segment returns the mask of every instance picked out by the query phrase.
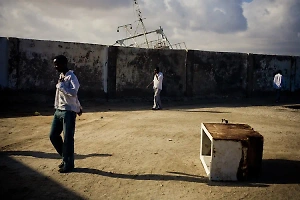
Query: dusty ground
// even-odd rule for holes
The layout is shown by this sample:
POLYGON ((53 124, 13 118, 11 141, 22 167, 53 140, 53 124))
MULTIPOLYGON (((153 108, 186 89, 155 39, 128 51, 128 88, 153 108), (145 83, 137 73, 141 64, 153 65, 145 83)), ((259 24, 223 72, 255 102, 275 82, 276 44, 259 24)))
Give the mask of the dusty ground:
POLYGON ((2 108, 0 115, 0 176, 1 196, 5 195, 10 199, 185 199, 299 199, 300 193, 300 118, 299 101, 286 104, 271 105, 265 100, 248 100, 222 102, 173 102, 165 103, 165 109, 161 111, 150 111, 151 102, 103 102, 85 103, 85 113, 77 119, 75 139, 75 171, 68 174, 61 174, 57 171, 60 160, 48 138, 53 111, 50 107, 32 105, 28 106, 16 105, 2 108), (221 122, 222 118, 228 119, 230 123, 244 123, 248 124, 264 136, 264 147, 262 169, 262 174, 259 179, 243 182, 209 182, 199 157, 200 141, 200 123, 205 122, 221 122), (34 116, 35 111, 39 112, 41 116, 34 116))

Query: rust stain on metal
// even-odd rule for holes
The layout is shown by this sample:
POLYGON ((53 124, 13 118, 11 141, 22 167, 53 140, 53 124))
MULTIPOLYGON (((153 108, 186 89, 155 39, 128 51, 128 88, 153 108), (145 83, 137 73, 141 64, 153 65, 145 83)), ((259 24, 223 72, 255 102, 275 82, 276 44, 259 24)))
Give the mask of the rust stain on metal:
POLYGON ((263 154, 263 144, 264 140, 263 136, 259 133, 253 130, 249 125, 245 124, 234 124, 212 123, 203 123, 211 135, 215 140, 230 140, 234 141, 241 142, 242 148, 242 154, 237 173, 237 180, 247 180, 251 178, 255 178, 259 176, 261 171, 262 158, 263 154))
POLYGON ((215 140, 239 140, 237 141, 244 140, 248 140, 249 137, 262 137, 262 135, 252 129, 249 125, 245 124, 235 124, 209 123, 204 123, 205 126, 209 132, 215 140))

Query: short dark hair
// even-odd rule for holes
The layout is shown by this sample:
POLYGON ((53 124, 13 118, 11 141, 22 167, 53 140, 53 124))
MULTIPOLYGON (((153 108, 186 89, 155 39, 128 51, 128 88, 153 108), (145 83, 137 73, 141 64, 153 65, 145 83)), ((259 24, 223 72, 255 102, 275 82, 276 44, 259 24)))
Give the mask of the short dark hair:
POLYGON ((156 67, 155 69, 158 73, 159 71, 159 67, 156 67))
POLYGON ((68 61, 68 59, 63 55, 57 55, 59 56, 55 56, 53 62, 55 63, 64 64, 62 65, 67 65, 68 61))
POLYGON ((277 73, 282 74, 282 71, 280 70, 277 71, 279 72, 277 73))

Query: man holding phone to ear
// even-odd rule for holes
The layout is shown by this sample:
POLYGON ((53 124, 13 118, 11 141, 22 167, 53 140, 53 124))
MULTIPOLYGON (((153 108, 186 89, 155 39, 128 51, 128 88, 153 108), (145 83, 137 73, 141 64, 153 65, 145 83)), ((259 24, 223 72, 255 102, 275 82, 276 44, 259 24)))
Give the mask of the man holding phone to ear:
POLYGON ((78 80, 76 76, 72 71, 67 68, 68 61, 66 57, 62 55, 54 57, 53 63, 55 68, 60 74, 58 82, 56 85, 56 93, 54 106, 55 110, 54 116, 49 136, 51 142, 56 150, 62 158, 62 162, 59 166, 59 173, 68 173, 74 169, 74 139, 75 127, 76 115, 82 115, 82 108, 78 99, 77 93, 80 85, 78 80), (63 130, 63 139, 61 134, 63 130))
POLYGON ((161 100, 160 95, 161 89, 162 91, 163 74, 163 73, 159 71, 159 67, 156 67, 154 71, 154 76, 153 80, 147 87, 147 88, 152 84, 153 84, 154 94, 154 104, 152 108, 152 110, 161 110, 162 108, 161 100))

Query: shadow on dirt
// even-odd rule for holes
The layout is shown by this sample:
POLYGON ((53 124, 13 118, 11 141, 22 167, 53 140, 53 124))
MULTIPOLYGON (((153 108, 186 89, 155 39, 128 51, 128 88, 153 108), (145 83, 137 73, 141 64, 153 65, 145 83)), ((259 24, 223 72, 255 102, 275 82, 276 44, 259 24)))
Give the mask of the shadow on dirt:
POLYGON ((300 175, 299 171, 300 167, 300 161, 289 160, 281 159, 264 159, 262 163, 262 172, 261 177, 260 179, 261 183, 274 184, 300 184, 300 175))
POLYGON ((93 174, 114 178, 128 179, 139 180, 143 180, 148 181, 153 180, 158 181, 156 180, 163 181, 182 181, 200 183, 204 183, 208 182, 208 181, 207 177, 191 175, 187 176, 186 174, 185 176, 179 175, 171 175, 151 174, 124 174, 112 172, 108 172, 97 169, 83 168, 76 168, 75 170, 74 168, 74 173, 82 173, 93 174))
POLYGON ((254 178, 247 181, 239 182, 218 182, 212 181, 207 185, 214 186, 229 186, 236 187, 243 186, 247 187, 250 185, 249 184, 254 186, 258 185, 262 186, 260 185, 268 186, 272 184, 300 184, 300 175, 299 171, 300 167, 300 161, 287 160, 279 159, 264 159, 262 162, 262 169, 260 177, 254 179, 254 178))
MULTIPOLYGON (((10 157, 10 155, 15 155, 30 156, 40 158, 57 159, 58 157, 56 153, 48 153, 32 151, 8 151, 0 153, 0 186, 1 188, 0 195, 6 196, 12 199, 65 199, 84 199, 80 195, 76 194, 68 189, 39 173, 31 169, 10 157)), ((260 177, 254 180, 231 182, 225 182, 209 181, 207 177, 193 174, 188 174, 184 172, 171 171, 167 171, 166 174, 125 174, 88 168, 75 168, 72 173, 78 173, 93 174, 112 178, 151 181, 180 181, 196 183, 203 183, 209 186, 234 187, 268 187, 273 184, 300 184, 300 175, 299 171, 300 167, 300 161, 296 161, 279 159, 265 159, 262 163, 262 172, 260 177)), ((83 159, 87 157, 102 157, 113 156, 110 154, 96 154, 80 155, 76 154, 76 159, 83 159)))
POLYGON ((237 183, 229 182, 220 182, 214 183, 210 181, 207 177, 203 176, 192 175, 180 172, 167 172, 174 175, 151 174, 124 174, 112 172, 108 172, 97 169, 83 168, 76 168, 73 173, 81 173, 94 174, 102 176, 114 178, 129 179, 135 180, 156 181, 180 181, 198 183, 206 183, 207 185, 214 186, 224 186, 245 187, 268 187, 268 185, 259 183, 245 182, 235 182, 237 183))
POLYGON ((41 174, 33 170, 19 162, 7 156, 3 156, 1 153, 0 160, 0 196, 4 197, 7 199, 68 199, 81 200, 85 199, 85 198, 64 187, 60 184, 41 174))
MULTIPOLYGON (((281 106, 286 109, 299 109, 300 105, 299 104, 298 99, 293 98, 283 101, 279 103, 275 103, 272 98, 266 97, 260 98, 246 98, 202 99, 190 99, 186 100, 182 99, 178 100, 168 99, 163 100, 163 105, 164 109, 161 112, 165 110, 175 110, 190 112, 196 112, 223 113, 217 110, 209 111, 211 110, 203 111, 187 111, 187 109, 193 109, 197 108, 201 109, 206 108, 216 108, 221 107, 236 108, 241 107, 264 106, 281 106)), ((158 112, 151 110, 153 101, 136 99, 117 99, 109 100, 108 102, 102 99, 83 99, 81 103, 83 107, 83 113, 103 112, 120 111, 134 111, 149 110, 149 112, 158 112)), ((51 116, 54 114, 53 101, 47 101, 43 103, 31 102, 26 102, 17 102, 19 103, 8 102, 0 104, 0 118, 22 117, 35 116, 51 116)))
POLYGON ((217 114, 232 113, 230 112, 224 112, 212 110, 203 110, 199 111, 195 110, 173 110, 176 111, 188 112, 195 113, 208 113, 217 114))
POLYGON ((300 105, 290 105, 286 106, 283 106, 290 109, 300 109, 300 105))
POLYGON ((111 172, 107 172, 100 170, 96 169, 82 168, 77 168, 75 172, 80 173, 88 173, 115 178, 119 178, 139 180, 153 180, 168 181, 173 180, 200 183, 206 183, 211 186, 222 186, 245 187, 267 187, 271 184, 300 184, 300 175, 299 171, 300 167, 300 161, 296 161, 276 159, 271 160, 263 160, 262 167, 262 172, 261 176, 255 179, 251 179, 247 181, 231 182, 221 182, 209 181, 207 177, 200 176, 187 174, 182 172, 167 172, 174 175, 146 174, 130 175, 132 174, 123 174, 111 172))
MULTIPOLYGON (((60 159, 60 156, 56 153, 49 153, 34 151, 3 151, 5 152, 0 152, 0 155, 11 155, 26 156, 38 158, 56 159, 60 159)), ((98 154, 96 153, 84 155, 76 154, 75 152, 75 159, 85 159, 89 157, 109 157, 113 155, 111 154, 98 154)))

